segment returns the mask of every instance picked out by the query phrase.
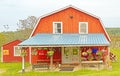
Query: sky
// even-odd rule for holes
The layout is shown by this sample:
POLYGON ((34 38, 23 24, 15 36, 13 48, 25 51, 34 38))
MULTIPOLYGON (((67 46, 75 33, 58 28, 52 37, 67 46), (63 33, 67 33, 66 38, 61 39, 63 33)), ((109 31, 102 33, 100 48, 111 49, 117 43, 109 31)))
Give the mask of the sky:
POLYGON ((72 5, 83 10, 93 14, 101 18, 102 21, 105 27, 119 27, 120 29, 120 0, 0 0, 0 32, 5 31, 14 31, 18 28, 17 26, 17 22, 18 24, 19 20, 23 20, 27 18, 29 16, 34 16, 39 17, 50 12, 54 11, 69 5, 72 5), (9 25, 9 28, 7 29, 4 28, 4 25, 9 25))

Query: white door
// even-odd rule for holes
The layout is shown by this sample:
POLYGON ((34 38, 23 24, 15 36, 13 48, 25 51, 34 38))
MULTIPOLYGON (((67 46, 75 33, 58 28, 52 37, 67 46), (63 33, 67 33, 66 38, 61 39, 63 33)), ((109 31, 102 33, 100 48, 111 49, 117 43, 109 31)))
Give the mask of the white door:
POLYGON ((80 59, 79 54, 79 49, 74 47, 65 47, 63 48, 62 49, 62 63, 65 64, 70 63, 68 64, 79 63, 79 57, 80 59))
POLYGON ((71 48, 71 51, 72 55, 71 53, 72 57, 71 56, 72 63, 79 63, 80 57, 79 53, 79 49, 74 47, 75 48, 71 48))

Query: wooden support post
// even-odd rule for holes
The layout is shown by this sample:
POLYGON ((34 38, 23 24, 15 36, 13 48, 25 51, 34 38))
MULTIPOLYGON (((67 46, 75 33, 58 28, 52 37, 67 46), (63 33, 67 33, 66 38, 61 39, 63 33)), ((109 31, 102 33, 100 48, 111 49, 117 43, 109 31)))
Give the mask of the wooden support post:
POLYGON ((50 56, 50 69, 52 72, 53 68, 53 56, 50 56))
POLYGON ((81 60, 81 47, 77 48, 79 49, 79 57, 80 67, 82 67, 81 60))
POLYGON ((108 67, 106 68, 110 69, 110 65, 111 67, 110 62, 110 45, 108 48, 108 52, 107 61, 108 67))
POLYGON ((29 47, 29 62, 31 65, 31 47, 29 47))

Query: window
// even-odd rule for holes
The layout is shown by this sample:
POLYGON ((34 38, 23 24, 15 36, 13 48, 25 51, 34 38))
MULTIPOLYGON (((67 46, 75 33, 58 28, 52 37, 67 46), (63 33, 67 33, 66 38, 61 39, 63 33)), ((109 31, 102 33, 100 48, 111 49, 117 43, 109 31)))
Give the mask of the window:
POLYGON ((14 56, 20 56, 21 55, 21 51, 20 47, 15 46, 14 49, 14 56))
POLYGON ((61 34, 62 32, 62 22, 53 22, 53 33, 56 34, 61 34))
POLYGON ((78 55, 78 50, 79 49, 75 48, 73 50, 73 55, 78 55))
POLYGON ((88 32, 88 22, 79 22, 79 33, 82 34, 87 34, 88 32))

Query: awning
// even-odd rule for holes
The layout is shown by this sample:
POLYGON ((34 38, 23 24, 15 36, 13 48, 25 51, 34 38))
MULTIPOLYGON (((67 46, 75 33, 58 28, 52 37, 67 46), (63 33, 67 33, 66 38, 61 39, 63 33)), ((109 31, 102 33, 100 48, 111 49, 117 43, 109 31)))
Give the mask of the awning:
POLYGON ((98 33, 100 34, 38 34, 24 41, 17 45, 20 46, 63 46, 67 45, 76 46, 94 46, 92 45, 97 46, 109 46, 109 42, 104 35, 105 34, 98 33))

